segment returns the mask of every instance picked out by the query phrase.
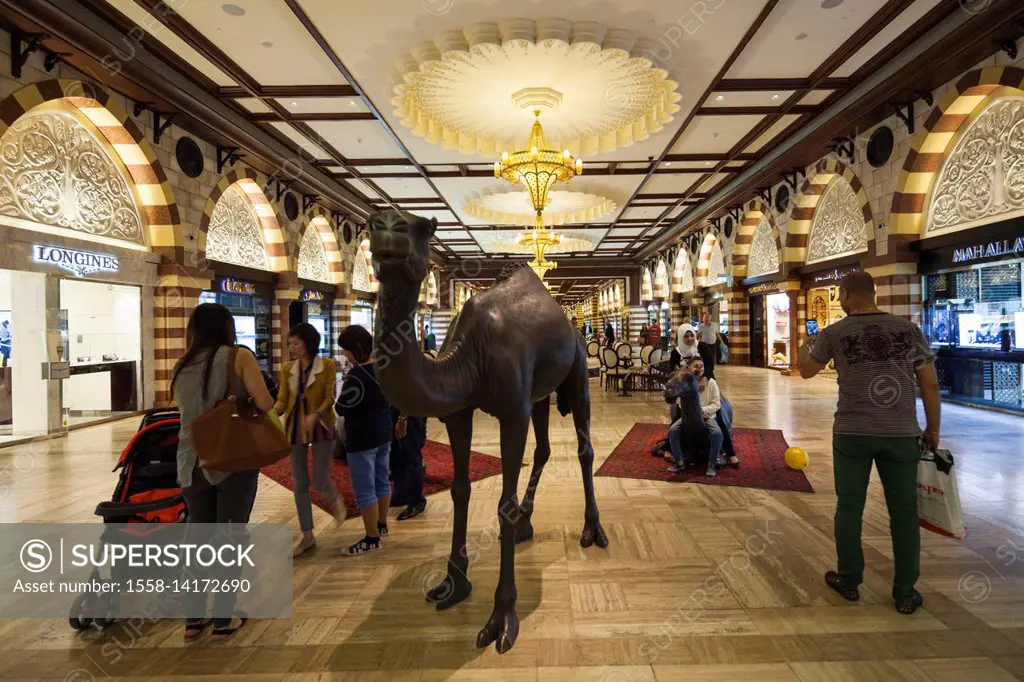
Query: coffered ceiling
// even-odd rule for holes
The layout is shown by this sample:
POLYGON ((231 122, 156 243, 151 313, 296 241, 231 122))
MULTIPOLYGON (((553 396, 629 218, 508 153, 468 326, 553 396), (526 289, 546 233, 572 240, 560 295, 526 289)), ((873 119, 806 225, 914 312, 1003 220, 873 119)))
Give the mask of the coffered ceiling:
MULTIPOLYGON (((512 19, 538 22, 556 16, 576 28, 597 25, 627 35, 635 56, 646 56, 677 85, 679 111, 657 133, 610 151, 582 155, 586 172, 569 189, 600 194, 617 204, 614 213, 596 222, 564 227, 594 237, 594 248, 558 260, 617 258, 625 265, 672 225, 679 229, 693 209, 865 79, 879 60, 897 52, 958 9, 958 2, 942 0, 706 0, 702 2, 563 0, 556 2, 489 0, 198 0, 166 4, 156 0, 80 0, 122 26, 138 24, 165 53, 172 53, 187 77, 292 148, 296 154, 375 207, 394 206, 438 219, 437 248, 444 259, 500 259, 486 233, 510 226, 485 224, 464 210, 469 198, 508 186, 492 177, 493 157, 447 148, 422 138, 404 125, 392 102, 399 79, 396 61, 406 53, 428 57, 442 39, 482 22, 497 26, 512 19)), ((558 88, 575 74, 537 72, 535 85, 558 88)), ((497 81, 485 96, 511 98, 497 81)), ((530 123, 528 113, 523 120, 524 138, 530 123)))

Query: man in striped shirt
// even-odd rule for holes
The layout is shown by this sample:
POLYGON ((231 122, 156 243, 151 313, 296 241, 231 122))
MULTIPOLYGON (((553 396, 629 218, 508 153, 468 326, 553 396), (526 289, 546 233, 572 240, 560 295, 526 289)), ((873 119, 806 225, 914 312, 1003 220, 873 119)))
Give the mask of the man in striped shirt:
POLYGON ((834 481, 838 500, 834 526, 839 570, 826 573, 825 582, 851 602, 859 599, 858 588, 863 579, 864 561, 861 540, 862 517, 872 464, 878 469, 889 513, 895 564, 893 596, 898 612, 911 615, 924 601, 914 586, 919 576, 920 536, 917 509, 917 472, 921 446, 931 450, 938 448, 941 404, 934 355, 919 327, 908 320, 882 311, 876 306, 874 281, 868 273, 855 270, 840 282, 840 303, 847 317, 822 330, 818 336, 809 338, 800 349, 798 365, 802 377, 812 378, 833 360, 838 374, 839 397, 833 430, 834 481), (917 388, 919 384, 928 424, 922 434, 917 417, 917 388))

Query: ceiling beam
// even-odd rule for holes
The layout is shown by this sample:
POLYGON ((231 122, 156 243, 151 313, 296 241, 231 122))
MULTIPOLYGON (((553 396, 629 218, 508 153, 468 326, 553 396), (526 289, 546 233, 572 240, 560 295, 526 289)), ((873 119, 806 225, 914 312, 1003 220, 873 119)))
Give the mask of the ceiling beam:
POLYGON ((947 15, 926 33, 919 35, 901 51, 880 64, 825 111, 765 154, 711 196, 700 206, 664 230, 634 255, 638 261, 652 256, 688 230, 691 225, 698 225, 721 209, 740 201, 748 193, 770 181, 785 167, 791 166, 795 158, 813 154, 857 125, 860 120, 904 92, 920 90, 923 83, 934 89, 995 49, 994 38, 1011 33, 1020 35, 1024 20, 1024 5, 1015 0, 994 0, 982 16, 957 10, 957 5, 939 6, 947 15), (927 76, 921 69, 922 64, 928 64, 927 76), (947 63, 954 65, 950 73, 945 71, 947 63), (992 17, 1000 17, 1000 22, 992 21, 992 17))
MULTIPOLYGON (((254 97, 263 98, 321 98, 344 97, 358 97, 357 91, 349 85, 304 85, 282 86, 263 86, 254 83, 254 89, 232 86, 223 86, 218 88, 217 95, 222 98, 231 99, 254 97)), ((135 0, 139 2, 156 5, 151 0, 135 0)))
POLYGON ((658 167, 662 164, 696 115, 697 110, 705 104, 710 96, 722 82, 725 76, 770 15, 780 0, 768 0, 762 9, 744 34, 700 97, 693 108, 687 115, 659 156, 656 162, 652 164, 650 168, 630 197, 624 204, 624 210, 628 209, 633 200, 639 195, 658 167))
MULTIPOLYGON (((780 106, 747 106, 725 107, 709 107, 705 106, 697 109, 697 115, 702 116, 725 116, 748 115, 769 115, 782 113, 780 106)), ((820 113, 821 109, 816 105, 795 105, 789 109, 789 113, 809 114, 820 113)))
POLYGON ((312 122, 321 121, 353 121, 376 120, 375 116, 369 112, 308 113, 298 113, 286 112, 282 114, 273 111, 269 112, 257 112, 250 114, 250 120, 257 122, 286 121, 312 122))
MULTIPOLYGON (((331 202, 339 209, 364 219, 373 208, 360 197, 335 181, 312 164, 312 159, 297 158, 296 150, 262 128, 246 119, 241 113, 201 87, 147 46, 153 39, 148 37, 131 46, 134 57, 120 63, 120 76, 132 81, 219 136, 263 160, 272 168, 290 167, 292 173, 300 172, 302 183, 312 192, 331 202)), ((124 52, 125 34, 83 0, 0 0, 0 6, 39 25, 52 35, 57 36, 80 53, 98 61, 112 54, 124 52)))
POLYGON ((827 78, 811 86, 810 78, 771 78, 729 79, 723 78, 718 81, 715 88, 715 92, 769 92, 803 90, 810 89, 848 89, 852 84, 849 78, 827 78))
MULTIPOLYGON (((876 12, 811 73, 802 87, 796 89, 777 112, 768 115, 739 140, 727 154, 728 158, 733 158, 745 150, 771 128, 785 115, 790 115, 806 95, 814 89, 823 89, 822 83, 831 80, 827 77, 871 40, 876 35, 912 4, 915 0, 888 0, 884 6, 876 12)), ((719 164, 693 187, 700 187, 716 173, 723 172, 725 162, 719 164)), ((673 209, 667 209, 658 219, 651 229, 655 229, 667 220, 673 209)), ((640 239, 647 236, 646 231, 639 236, 637 244, 629 246, 631 250, 639 246, 640 239)), ((786 138, 780 134, 776 136, 776 142, 786 138)), ((820 113, 821 109, 811 107, 815 113, 820 113)))

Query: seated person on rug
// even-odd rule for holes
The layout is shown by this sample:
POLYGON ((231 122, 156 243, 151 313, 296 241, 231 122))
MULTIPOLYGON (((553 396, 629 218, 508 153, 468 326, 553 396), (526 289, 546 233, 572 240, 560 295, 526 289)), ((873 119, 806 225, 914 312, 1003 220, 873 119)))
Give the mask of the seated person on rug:
MULTIPOLYGON (((733 414, 731 404, 721 393, 716 381, 703 376, 703 361, 698 357, 689 359, 687 370, 683 370, 670 379, 665 392, 666 400, 677 401, 670 396, 678 393, 685 377, 680 375, 690 374, 695 379, 702 417, 706 423, 709 441, 708 445, 709 451, 708 475, 714 475, 714 470, 722 466, 720 456, 724 449, 729 467, 739 469, 739 462, 734 450, 731 437, 732 420, 733 414)), ((673 424, 669 434, 669 442, 675 467, 687 463, 687 458, 679 456, 683 450, 679 438, 685 432, 675 425, 682 422, 685 403, 681 398, 670 412, 673 424), (673 444, 673 429, 677 443, 673 444)), ((690 418, 690 422, 695 424, 696 419, 690 418)), ((694 418, 697 413, 691 408, 694 418)))
POLYGON ((688 467, 704 467, 708 476, 716 476, 711 455, 713 445, 711 425, 714 421, 706 418, 701 403, 698 379, 687 368, 674 373, 666 384, 664 395, 666 402, 678 404, 678 417, 671 425, 668 432, 668 441, 672 456, 673 465, 668 468, 671 473, 680 473, 688 467))
POLYGON ((394 490, 390 503, 391 507, 405 506, 406 508, 397 516, 398 521, 408 520, 424 512, 426 508, 426 501, 424 495, 424 471, 422 450, 426 441, 426 419, 419 417, 408 417, 401 415, 397 409, 392 406, 392 416, 396 424, 391 449, 391 468, 394 490))
MULTIPOLYGON (((731 436, 733 417, 733 407, 721 391, 716 380, 704 377, 704 364, 701 358, 694 358, 689 363, 689 370, 697 377, 700 388, 700 395, 703 405, 711 382, 714 382, 719 395, 721 406, 715 414, 715 420, 723 435, 722 447, 721 452, 725 454, 728 467, 739 470, 740 464, 735 452, 731 436)), ((716 457, 715 468, 722 468, 720 453, 716 457)))

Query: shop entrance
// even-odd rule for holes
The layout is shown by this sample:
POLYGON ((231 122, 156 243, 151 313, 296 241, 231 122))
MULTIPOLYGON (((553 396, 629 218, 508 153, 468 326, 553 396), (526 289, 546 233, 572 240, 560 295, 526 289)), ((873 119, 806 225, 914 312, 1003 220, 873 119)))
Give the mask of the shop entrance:
POLYGON ((763 295, 750 296, 749 308, 750 312, 750 366, 761 367, 767 366, 765 355, 765 328, 764 299, 763 295))

